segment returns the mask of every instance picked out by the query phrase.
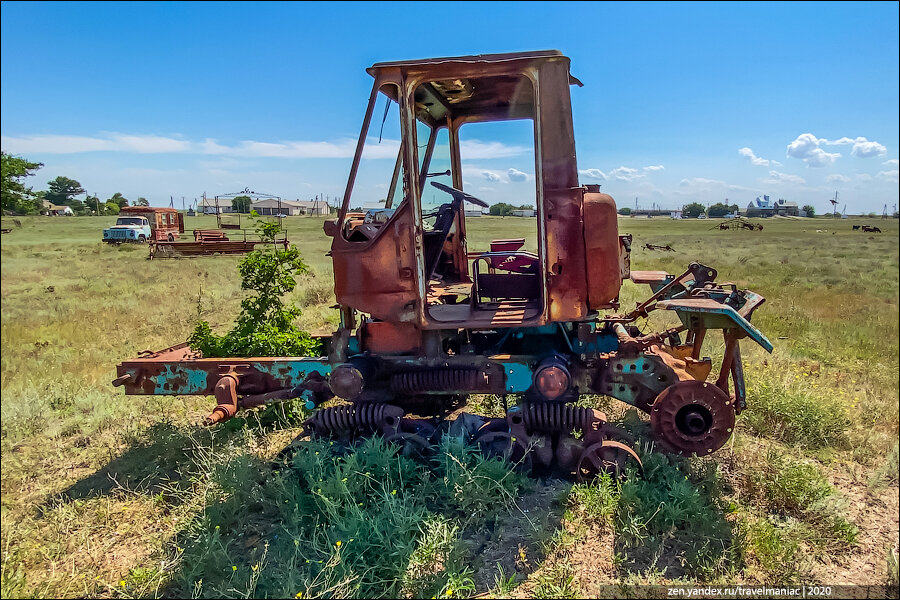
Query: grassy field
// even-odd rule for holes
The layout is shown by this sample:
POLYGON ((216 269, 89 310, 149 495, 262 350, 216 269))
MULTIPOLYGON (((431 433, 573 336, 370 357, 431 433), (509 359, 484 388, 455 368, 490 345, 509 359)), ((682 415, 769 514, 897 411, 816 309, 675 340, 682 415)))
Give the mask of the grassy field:
MULTIPOLYGON (((98 241, 109 218, 26 218, 2 239, 2 438, 2 597, 202 597, 574 597, 636 593, 630 585, 760 583, 897 585, 898 509, 898 224, 896 220, 769 219, 763 232, 710 230, 710 221, 620 219, 620 231, 634 234, 633 268, 680 272, 694 259, 719 269, 719 279, 758 291, 768 299, 753 319, 776 345, 773 355, 744 343, 749 405, 728 445, 708 459, 674 459, 641 445, 646 474, 620 483, 602 479, 588 485, 528 480, 451 443, 428 463, 398 457, 376 440, 346 454, 324 443, 297 440, 304 414, 291 404, 250 413, 210 430, 195 425, 214 405, 210 398, 128 397, 110 386, 118 361, 186 339, 199 316, 223 331, 239 312, 238 257, 146 261, 146 247, 109 247, 98 241), (879 235, 851 231, 851 225, 871 222, 885 231, 879 235), (672 245, 674 252, 645 251, 644 243, 672 245)), ((294 291, 304 329, 332 328, 336 322, 328 245, 318 218, 288 218, 288 233, 314 271, 294 291)), ((491 238, 525 236, 535 225, 531 219, 470 219, 470 249, 485 247, 491 238)), ((647 422, 620 403, 599 397, 588 399, 632 431, 646 436, 647 422)), ((622 293, 627 307, 647 292, 628 283, 622 293)), ((188 218, 187 227, 214 227, 211 217, 188 218)))

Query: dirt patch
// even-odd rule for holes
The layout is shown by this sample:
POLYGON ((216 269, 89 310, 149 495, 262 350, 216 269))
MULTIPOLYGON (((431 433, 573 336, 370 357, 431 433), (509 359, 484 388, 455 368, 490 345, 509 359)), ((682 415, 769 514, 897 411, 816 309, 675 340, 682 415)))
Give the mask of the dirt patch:
POLYGON ((827 557, 813 567, 813 575, 821 581, 831 584, 883 585, 887 579, 887 551, 896 551, 900 542, 900 491, 897 486, 872 490, 850 474, 839 473, 830 477, 832 483, 847 500, 846 514, 848 519, 858 527, 859 531, 857 544, 846 553, 827 557))
POLYGON ((533 489, 516 499, 516 505, 510 513, 500 518, 487 522, 478 530, 464 534, 470 555, 474 557, 474 579, 477 591, 493 588, 501 568, 506 579, 514 574, 521 581, 537 568, 544 558, 544 545, 562 525, 565 498, 571 486, 567 481, 551 480, 546 482, 537 482, 533 489))

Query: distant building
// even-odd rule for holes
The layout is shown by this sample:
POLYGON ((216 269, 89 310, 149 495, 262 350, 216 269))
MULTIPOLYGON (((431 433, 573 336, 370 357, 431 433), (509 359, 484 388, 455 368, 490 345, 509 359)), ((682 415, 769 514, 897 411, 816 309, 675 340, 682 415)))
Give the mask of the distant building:
MULTIPOLYGON (((261 215, 270 216, 283 215, 287 216, 308 215, 327 215, 332 212, 332 208, 327 202, 314 200, 308 201, 274 199, 269 198, 251 200, 251 209, 261 215)), ((198 202, 197 211, 206 214, 226 214, 234 212, 232 208, 232 198, 208 198, 202 199, 198 202)))
POLYGON ((74 213, 70 206, 62 205, 55 205, 46 200, 42 201, 43 207, 42 212, 50 216, 72 216, 74 213))
POLYGON ((794 216, 799 216, 799 208, 795 202, 787 201, 783 199, 773 202, 767 194, 761 197, 763 198, 758 197, 752 202, 748 206, 744 215, 748 217, 794 216))
POLYGON ((218 199, 214 198, 202 198, 197 205, 197 211, 203 214, 225 214, 233 212, 232 207, 231 198, 222 198, 218 199))
POLYGON ((516 209, 511 211, 511 216, 522 217, 535 217, 536 213, 535 209, 516 209))
POLYGON ((251 202, 251 208, 261 215, 275 215, 282 214, 287 216, 308 215, 315 215, 322 216, 331 214, 332 208, 326 201, 322 200, 301 201, 297 200, 262 199, 251 202))
POLYGON ((483 211, 479 210, 466 210, 465 213, 465 217, 479 217, 484 215, 483 211))

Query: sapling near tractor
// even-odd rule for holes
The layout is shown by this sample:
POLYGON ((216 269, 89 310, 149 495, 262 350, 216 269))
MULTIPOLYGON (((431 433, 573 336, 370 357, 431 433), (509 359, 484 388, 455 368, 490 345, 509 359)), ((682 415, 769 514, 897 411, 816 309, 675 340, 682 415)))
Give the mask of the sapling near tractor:
POLYGON ((749 321, 763 297, 716 281, 716 270, 695 262, 679 274, 630 270, 631 236, 619 234, 615 201, 596 186, 579 184, 569 86, 582 84, 569 73, 569 60, 556 50, 379 63, 367 70, 375 79, 338 217, 325 223, 324 234, 330 236, 339 327, 321 341, 321 356, 205 357, 186 343, 121 363, 116 381, 129 394, 214 395, 217 402, 206 423, 224 422, 243 409, 300 397, 313 412, 306 425, 312 435, 352 441, 370 435, 382 435, 406 452, 424 451, 448 433, 465 437, 489 456, 502 457, 528 469, 589 479, 604 470, 622 474, 629 463, 641 465, 628 433, 611 425, 603 412, 578 405, 581 395, 606 395, 648 413, 652 432, 661 447, 675 453, 706 456, 722 447, 733 433, 736 416, 747 406, 739 341, 748 338, 771 352, 772 344, 749 321), (508 121, 524 122, 533 142, 536 216, 534 246, 527 249, 525 239, 496 239, 483 249, 467 239, 466 206, 488 207, 484 201, 463 188, 472 144, 461 141, 460 130, 508 121), (358 176, 393 109, 399 116, 399 145, 386 178, 383 207, 362 216, 350 210, 366 181, 358 176), (466 400, 472 394, 497 395, 507 407, 505 417, 489 418, 465 412, 466 400), (703 344, 716 329, 722 333, 725 349, 718 377, 708 382, 713 363, 703 356, 703 344), (620 288, 625 279, 650 286, 648 298, 629 311, 619 305, 620 288), (654 333, 642 334, 634 324, 656 310, 673 311, 673 326, 654 333))

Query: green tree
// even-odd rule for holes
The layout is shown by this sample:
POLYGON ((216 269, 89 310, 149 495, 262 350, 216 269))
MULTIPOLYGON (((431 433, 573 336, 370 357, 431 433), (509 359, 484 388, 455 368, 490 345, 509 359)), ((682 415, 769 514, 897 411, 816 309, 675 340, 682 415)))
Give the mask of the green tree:
POLYGON ((45 195, 46 199, 53 204, 70 206, 76 212, 84 211, 84 204, 79 200, 75 199, 75 196, 86 193, 78 181, 63 176, 59 176, 48 183, 49 187, 45 195))
POLYGON ((683 206, 682 211, 682 216, 686 218, 695 218, 705 213, 706 209, 702 204, 695 202, 683 206))
POLYGON ((137 197, 139 198, 135 201, 134 206, 150 207, 149 203, 147 199, 143 197, 137 197))
POLYGON ((251 211, 251 202, 252 200, 250 196, 242 195, 243 196, 238 196, 232 199, 232 208, 233 212, 249 214, 251 211))
MULTIPOLYGON (((241 301, 241 311, 232 330, 221 337, 211 332, 209 322, 199 320, 189 340, 190 347, 201 352, 204 357, 253 356, 317 356, 322 351, 319 342, 297 327, 293 321, 302 313, 296 305, 284 302, 283 296, 291 293, 296 287, 296 276, 307 273, 308 269, 295 245, 282 249, 274 243, 281 225, 257 219, 256 230, 262 240, 270 243, 260 245, 261 249, 248 253, 239 263, 239 272, 242 280, 241 289, 250 293, 241 301)), ((254 210, 250 215, 258 217, 254 210)))
POLYGON ((725 204, 721 203, 716 203, 709 208, 708 212, 708 216, 713 217, 722 217, 731 212, 730 207, 725 204))
POLYGON ((632 210, 630 207, 621 207, 618 212, 620 215, 627 216, 631 214, 632 210))
POLYGON ((74 214, 79 215, 86 215, 90 212, 90 208, 86 206, 84 202, 76 198, 72 198, 67 204, 72 210, 74 214))
POLYGON ((804 211, 808 217, 814 217, 815 215, 815 207, 811 205, 807 204, 802 207, 802 211, 804 211))
POLYGON ((129 200, 123 196, 120 192, 116 192, 107 201, 107 203, 113 203, 117 205, 120 209, 129 205, 129 200))
POLYGON ((2 186, 0 190, 2 197, 2 210, 20 213, 34 213, 39 211, 41 207, 41 199, 22 183, 23 178, 33 175, 35 171, 43 166, 43 164, 31 162, 21 157, 15 156, 2 152, 0 156, 0 171, 2 171, 2 186))
POLYGON ((105 207, 105 203, 101 203, 98 196, 94 195, 95 196, 87 195, 84 201, 84 206, 86 210, 92 211, 98 211, 98 214, 102 214, 106 212, 105 207))
POLYGON ((489 213, 494 216, 507 216, 511 214, 513 210, 516 210, 516 207, 510 204, 504 202, 500 202, 490 206, 489 213))
POLYGON ((102 205, 102 209, 104 214, 113 215, 118 215, 120 211, 120 207, 116 202, 110 201, 102 205))

